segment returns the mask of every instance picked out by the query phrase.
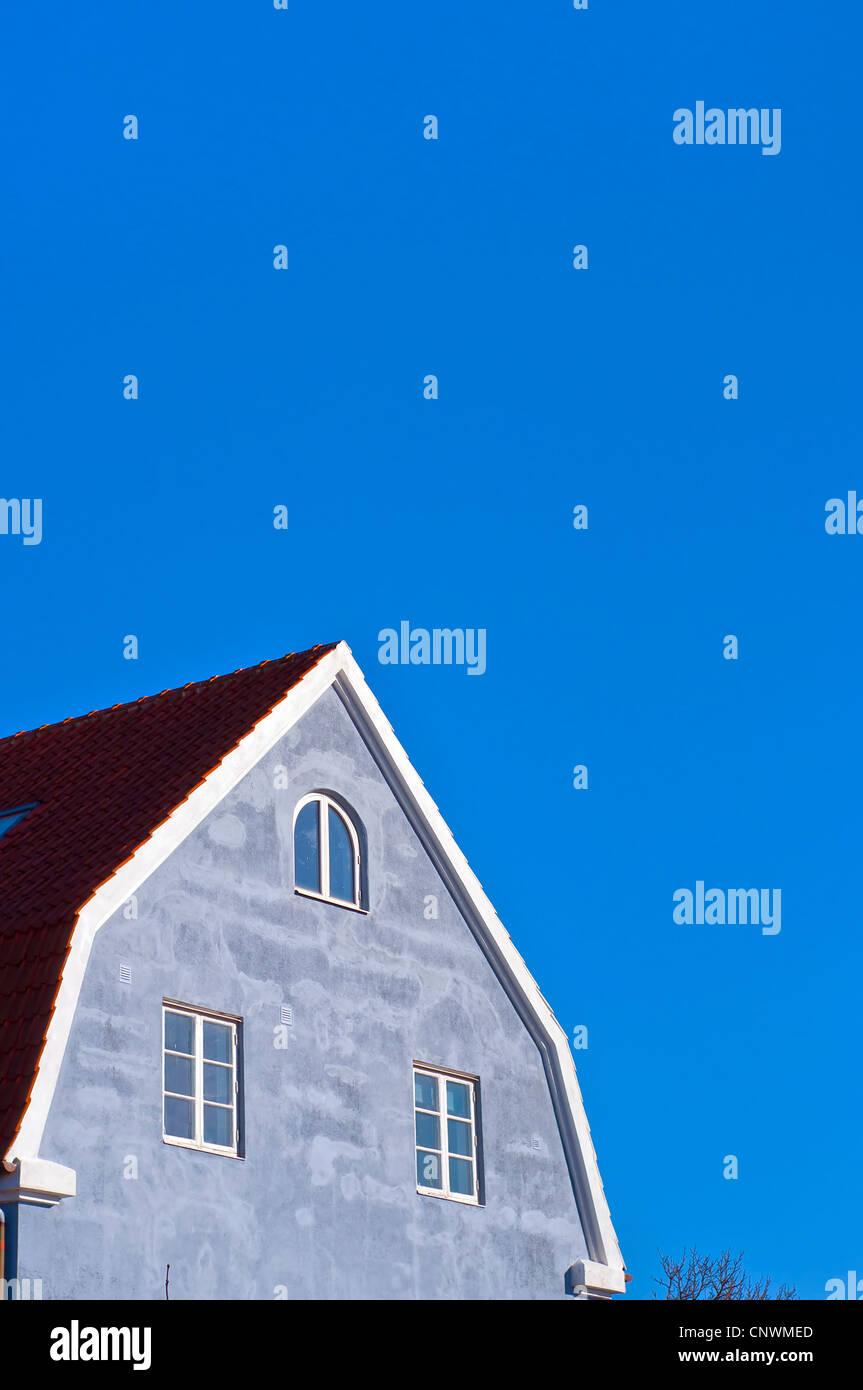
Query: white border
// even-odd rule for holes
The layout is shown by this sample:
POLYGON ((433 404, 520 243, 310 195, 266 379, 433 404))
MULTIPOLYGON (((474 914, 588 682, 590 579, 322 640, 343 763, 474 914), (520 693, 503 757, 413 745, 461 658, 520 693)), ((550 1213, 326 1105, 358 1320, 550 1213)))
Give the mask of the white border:
POLYGON ((359 730, 539 1049, 542 1056, 591 1262, 608 1267, 615 1287, 623 1293, 623 1262, 610 1216, 568 1040, 403 749, 344 641, 325 654, 189 795, 80 910, 27 1110, 6 1159, 37 1157, 96 932, 332 685, 359 730))

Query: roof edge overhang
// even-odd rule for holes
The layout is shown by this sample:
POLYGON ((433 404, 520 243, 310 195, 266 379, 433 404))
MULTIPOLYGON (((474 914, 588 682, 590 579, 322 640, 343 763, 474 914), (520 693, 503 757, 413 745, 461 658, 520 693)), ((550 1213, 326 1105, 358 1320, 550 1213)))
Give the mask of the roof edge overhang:
POLYGON ((624 1267, 607 1204, 568 1039, 538 987, 390 725, 346 643, 340 642, 300 679, 189 794, 79 910, 39 1065, 22 1120, 5 1156, 10 1162, 37 1158, 96 933, 329 688, 333 687, 372 753, 542 1055, 590 1260, 622 1273, 624 1267))

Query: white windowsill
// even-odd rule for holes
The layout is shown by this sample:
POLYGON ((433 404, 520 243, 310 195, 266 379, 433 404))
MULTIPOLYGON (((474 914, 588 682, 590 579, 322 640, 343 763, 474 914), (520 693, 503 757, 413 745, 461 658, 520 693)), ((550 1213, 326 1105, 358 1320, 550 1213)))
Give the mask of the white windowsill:
POLYGON ((245 1156, 232 1149, 215 1146, 208 1146, 180 1138, 163 1135, 163 1143, 170 1146, 181 1147, 197 1152, 232 1158, 243 1161, 245 1156))
POLYGON ((481 1207, 485 1205, 476 1198, 468 1196, 448 1193, 436 1190, 417 1187, 417 1191, 418 1195, 429 1196, 439 1199, 451 1201, 459 1203, 463 1205, 471 1205, 475 1207, 481 1207))
POLYGON ((356 904, 347 901, 329 897, 311 890, 295 887, 294 891, 295 895, 304 896, 322 902, 326 903, 356 912, 362 915, 369 915, 369 910, 356 904))

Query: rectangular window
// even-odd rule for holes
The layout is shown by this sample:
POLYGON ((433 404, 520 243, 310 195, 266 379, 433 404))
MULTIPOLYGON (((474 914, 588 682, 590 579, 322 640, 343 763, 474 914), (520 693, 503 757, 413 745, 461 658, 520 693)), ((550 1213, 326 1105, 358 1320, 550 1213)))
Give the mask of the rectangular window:
POLYGON ((204 1013, 185 1006, 166 1003, 163 1007, 163 1139, 168 1143, 237 1156, 239 1148, 238 1115, 239 1089, 238 1065, 238 1020, 204 1013))
POLYGON ((414 1064, 415 1138, 417 1185, 418 1192, 479 1205, 477 1165, 476 1079, 455 1073, 446 1073, 422 1064, 414 1064))

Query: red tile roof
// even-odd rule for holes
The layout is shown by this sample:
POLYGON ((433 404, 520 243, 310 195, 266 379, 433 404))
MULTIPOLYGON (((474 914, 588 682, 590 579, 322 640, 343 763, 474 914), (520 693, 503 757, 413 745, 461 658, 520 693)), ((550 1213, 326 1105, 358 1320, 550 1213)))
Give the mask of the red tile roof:
POLYGON ((336 644, 329 644, 121 705, 0 739, 0 811, 35 802, 36 806, 0 838, 0 1158, 8 1151, 29 1101, 77 915, 90 897, 301 678, 336 644))

